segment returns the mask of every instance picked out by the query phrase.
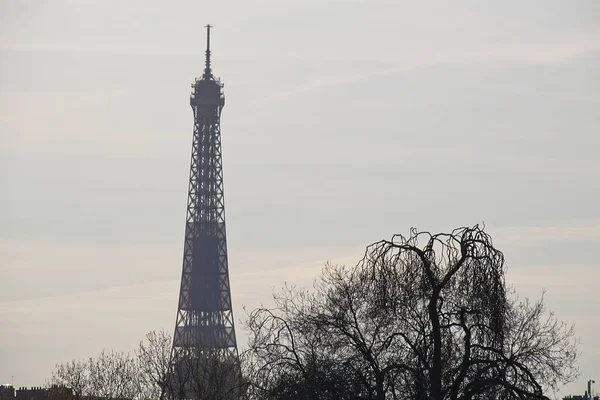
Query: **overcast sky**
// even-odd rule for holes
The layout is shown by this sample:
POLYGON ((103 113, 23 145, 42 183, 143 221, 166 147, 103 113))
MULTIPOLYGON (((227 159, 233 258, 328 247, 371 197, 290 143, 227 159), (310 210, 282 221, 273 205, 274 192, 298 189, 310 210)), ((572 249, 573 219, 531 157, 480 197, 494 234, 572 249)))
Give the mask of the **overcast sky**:
MULTIPOLYGON (((508 280, 522 295, 538 297, 545 288, 547 304, 565 321, 575 321, 581 341, 581 378, 560 393, 582 393, 587 379, 600 379, 600 155, 600 1, 579 1, 425 2, 314 0, 245 1, 0 0, 0 380, 20 386, 42 385, 57 362, 96 355, 104 347, 132 351, 147 331, 174 327, 181 269, 186 196, 193 119, 189 103, 190 82, 202 73, 206 23, 213 24, 213 70, 225 83, 226 105, 222 115, 223 149, 231 287, 236 321, 244 318, 242 307, 269 304, 271 290, 286 282, 309 286, 326 260, 354 265, 367 244, 410 229, 448 231, 457 226, 484 223, 507 260, 508 280)), ((238 341, 243 348, 247 336, 238 322, 238 341)))

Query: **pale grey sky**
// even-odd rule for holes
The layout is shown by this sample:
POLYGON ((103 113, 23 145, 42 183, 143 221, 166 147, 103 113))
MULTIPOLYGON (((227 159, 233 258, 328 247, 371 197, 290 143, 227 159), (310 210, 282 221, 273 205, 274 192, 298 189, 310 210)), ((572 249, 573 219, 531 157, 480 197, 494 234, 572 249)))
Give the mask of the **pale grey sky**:
MULTIPOLYGON (((353 265, 367 244, 414 227, 438 232, 483 221, 507 259, 508 279, 522 295, 538 296, 545 287, 547 303, 565 321, 575 321, 582 344, 581 379, 563 391, 582 393, 586 379, 600 379, 600 263, 596 255, 600 241, 600 1, 407 2, 393 1, 232 1, 0 0, 0 288, 0 380, 28 386, 43 384, 56 362, 94 355, 105 347, 131 351, 147 331, 174 326, 180 272, 192 122, 189 95, 191 81, 202 73, 205 23, 213 23, 213 67, 225 83, 226 104, 222 117, 225 182, 231 282, 236 320, 243 318, 242 305, 269 304, 271 290, 286 281, 309 286, 326 259, 353 265)), ((238 342, 245 344, 245 334, 238 323, 238 342)))

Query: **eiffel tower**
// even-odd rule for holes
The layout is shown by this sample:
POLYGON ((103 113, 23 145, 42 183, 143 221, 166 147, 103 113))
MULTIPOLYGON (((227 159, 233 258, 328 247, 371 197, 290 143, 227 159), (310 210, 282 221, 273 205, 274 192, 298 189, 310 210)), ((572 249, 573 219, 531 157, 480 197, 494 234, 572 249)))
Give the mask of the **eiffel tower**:
POLYGON ((211 67, 210 34, 211 25, 207 25, 207 42, 205 67, 201 78, 196 78, 192 85, 190 101, 194 117, 194 123, 186 219, 182 275, 176 323, 173 339, 173 354, 179 354, 191 349, 231 356, 237 359, 238 354, 237 349, 229 281, 224 203, 221 146, 220 116, 224 105, 223 84, 213 75, 211 67))

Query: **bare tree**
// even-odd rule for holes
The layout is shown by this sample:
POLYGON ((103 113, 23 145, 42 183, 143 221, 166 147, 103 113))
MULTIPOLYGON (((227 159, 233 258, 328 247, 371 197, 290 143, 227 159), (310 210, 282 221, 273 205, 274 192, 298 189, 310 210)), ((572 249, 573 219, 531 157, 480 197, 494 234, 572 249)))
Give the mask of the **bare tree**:
POLYGON ((115 399, 177 399, 220 400, 239 399, 244 393, 246 384, 241 375, 239 361, 235 355, 223 350, 215 350, 198 344, 182 351, 173 352, 171 335, 163 331, 153 331, 146 334, 146 339, 140 343, 134 357, 127 353, 103 350, 97 357, 82 361, 73 361, 57 365, 49 386, 54 400, 115 399))
POLYGON ((135 359, 128 354, 119 352, 103 350, 97 358, 90 358, 88 362, 90 391, 93 396, 108 400, 117 399, 132 399, 138 397, 139 392, 138 377, 138 373, 135 359))
MULTIPOLYGON (((53 372, 50 384, 57 388, 66 388, 70 389, 68 398, 72 395, 75 400, 80 400, 89 394, 89 371, 85 362, 77 360, 73 360, 69 362, 57 364, 54 372, 53 372)), ((54 397, 59 397, 66 396, 65 391, 52 391, 54 397)))
POLYGON ((283 292, 275 296, 276 310, 261 308, 254 310, 250 313, 246 322, 246 328, 250 331, 249 348, 243 355, 244 370, 251 383, 249 392, 250 398, 279 400, 288 399, 294 400, 307 399, 344 399, 359 398, 362 391, 360 384, 354 377, 353 365, 347 362, 349 354, 338 347, 329 345, 327 341, 333 339, 325 334, 323 329, 311 320, 318 297, 307 292, 286 287, 283 292))
POLYGON ((158 332, 154 331, 149 332, 146 336, 146 340, 141 342, 136 353, 137 357, 138 371, 138 381, 140 388, 141 397, 147 399, 163 399, 165 392, 169 389, 167 385, 176 383, 168 381, 171 362, 171 347, 172 339, 170 335, 163 330, 158 332))
POLYGON ((78 400, 94 398, 100 398, 108 400, 115 399, 133 399, 139 397, 139 388, 136 361, 129 354, 103 350, 97 358, 91 358, 86 361, 75 360, 57 365, 52 377, 49 390, 55 399, 71 399, 78 400))
POLYGON ((277 398, 276 394, 301 382, 306 389, 297 399, 327 399, 331 386, 319 381, 323 370, 339 371, 345 383, 338 386, 346 397, 338 398, 463 400, 474 399, 546 399, 544 393, 576 377, 577 342, 573 338, 574 330, 545 313, 542 300, 532 304, 527 301, 520 301, 506 287, 504 280, 504 255, 492 246, 491 237, 476 226, 458 229, 447 235, 412 231, 410 237, 396 236, 390 241, 381 241, 369 247, 362 261, 353 269, 328 265, 312 291, 287 289, 275 296, 277 307, 274 311, 261 308, 250 313, 247 325, 251 333, 247 367, 254 388, 262 392, 263 398, 277 398))

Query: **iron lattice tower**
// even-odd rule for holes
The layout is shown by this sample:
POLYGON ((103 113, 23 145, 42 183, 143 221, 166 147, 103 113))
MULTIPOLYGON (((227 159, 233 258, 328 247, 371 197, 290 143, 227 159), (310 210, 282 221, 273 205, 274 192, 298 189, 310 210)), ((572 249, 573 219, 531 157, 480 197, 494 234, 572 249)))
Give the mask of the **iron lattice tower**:
POLYGON ((224 102, 223 85, 218 78, 214 77, 211 70, 210 31, 211 26, 207 25, 207 38, 206 61, 203 75, 192 83, 190 102, 194 116, 194 124, 186 220, 182 274, 176 324, 173 340, 173 354, 195 348, 226 353, 238 357, 229 282, 224 203, 221 146, 220 117, 224 102))

